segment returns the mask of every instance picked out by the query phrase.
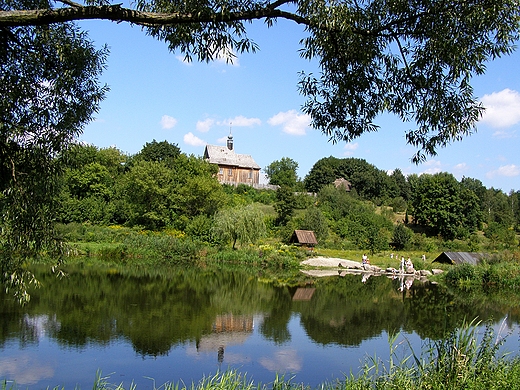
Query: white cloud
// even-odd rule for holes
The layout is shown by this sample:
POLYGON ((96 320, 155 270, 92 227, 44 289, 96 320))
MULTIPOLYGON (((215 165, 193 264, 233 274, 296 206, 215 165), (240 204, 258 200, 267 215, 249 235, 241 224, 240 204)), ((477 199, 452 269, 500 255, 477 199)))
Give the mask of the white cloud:
POLYGON ((460 180, 464 174, 466 172, 469 170, 469 166, 465 163, 460 163, 453 166, 452 171, 453 175, 458 179, 460 180))
POLYGON ((190 133, 185 134, 183 138, 184 142, 189 145, 194 146, 205 146, 207 143, 203 140, 195 136, 193 133, 189 132, 190 133))
POLYGON ((430 160, 426 162, 423 165, 426 169, 419 174, 435 174, 441 172, 442 170, 441 162, 436 160, 430 160))
POLYGON ((6 358, 0 358, 0 374, 1 378, 8 377, 16 378, 17 385, 33 385, 45 379, 52 378, 55 374, 55 369, 57 365, 55 362, 47 361, 42 361, 33 356, 27 354, 23 354, 10 359, 6 358))
POLYGON ((177 123, 177 119, 167 115, 163 115, 161 119, 160 123, 163 129, 170 129, 174 127, 177 123))
POLYGON ((352 155, 354 151, 358 149, 359 145, 358 143, 354 143, 348 142, 344 147, 344 155, 346 156, 350 156, 352 155))
POLYGON ((306 135, 306 130, 309 126, 311 119, 309 115, 304 114, 300 114, 295 110, 290 110, 286 112, 281 112, 270 118, 268 121, 269 125, 276 126, 283 125, 283 131, 288 134, 295 135, 306 135))
POLYGON ((215 120, 210 118, 209 118, 202 121, 198 121, 196 124, 196 129, 200 132, 208 132, 213 125, 215 124, 215 120))
POLYGON ((301 371, 302 367, 302 359, 295 350, 291 349, 286 349, 275 352, 273 357, 263 357, 258 360, 261 366, 270 371, 290 372, 295 373, 301 371))
POLYGON ((239 59, 235 52, 233 51, 231 47, 227 46, 227 47, 223 49, 217 50, 214 56, 215 61, 229 65, 236 66, 234 67, 239 67, 240 65, 239 59))
POLYGON ((226 144, 227 142, 228 136, 223 136, 225 137, 222 137, 218 139, 217 138, 217 143, 220 144, 226 144))
POLYGON ((519 176, 520 174, 520 166, 517 166, 513 164, 499 167, 497 170, 491 171, 485 175, 489 178, 493 178, 499 176, 512 177, 519 176))
POLYGON ((504 90, 487 95, 484 95, 481 100, 482 103, 486 109, 480 122, 486 123, 493 128, 505 128, 517 124, 520 120, 520 94, 516 91, 508 89, 504 89, 504 90))
POLYGON ((516 131, 510 131, 498 130, 493 133, 493 137, 501 139, 505 139, 516 138, 516 131))
POLYGON ((453 167, 453 171, 457 173, 462 173, 468 170, 469 168, 469 166, 465 163, 459 163, 453 167))
POLYGON ((249 118, 239 115, 241 116, 237 116, 234 118, 229 119, 226 121, 222 121, 218 123, 223 126, 230 125, 234 127, 251 127, 255 125, 261 125, 261 120, 258 118, 249 118))

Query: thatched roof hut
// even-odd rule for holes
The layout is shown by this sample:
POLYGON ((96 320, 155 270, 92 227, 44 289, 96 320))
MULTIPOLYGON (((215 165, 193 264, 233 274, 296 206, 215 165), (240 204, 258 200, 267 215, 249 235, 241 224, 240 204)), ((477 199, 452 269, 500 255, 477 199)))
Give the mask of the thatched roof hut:
POLYGON ((443 252, 432 262, 437 262, 439 263, 456 265, 465 263, 473 265, 477 265, 481 260, 487 257, 484 253, 464 252, 443 252))
POLYGON ((291 243, 304 246, 311 246, 311 247, 318 244, 316 237, 313 231, 303 230, 295 230, 292 235, 290 239, 290 243, 291 243))

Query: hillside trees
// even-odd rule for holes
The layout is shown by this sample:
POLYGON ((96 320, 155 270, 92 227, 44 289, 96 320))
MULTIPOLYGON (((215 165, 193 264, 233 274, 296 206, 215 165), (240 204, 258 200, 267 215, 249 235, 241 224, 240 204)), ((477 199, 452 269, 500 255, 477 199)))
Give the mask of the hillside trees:
POLYGON ((392 240, 392 244, 397 250, 401 250, 407 247, 411 240, 413 236, 413 231, 407 227, 402 223, 400 223, 395 226, 393 233, 392 240))
POLYGON ((324 187, 333 183, 336 179, 340 178, 339 173, 339 167, 341 163, 341 160, 335 157, 331 156, 319 160, 315 163, 304 179, 304 185, 306 190, 313 193, 317 193, 324 187))
POLYGON ((517 231, 520 231, 520 191, 511 191, 510 195, 511 203, 511 209, 512 207, 515 223, 515 227, 517 231))
POLYGON ((363 159, 355 158, 347 158, 341 159, 331 156, 317 161, 306 176, 304 180, 305 188, 310 192, 318 192, 327 185, 332 184, 337 178, 343 178, 347 180, 352 184, 352 188, 357 194, 365 199, 379 202, 399 196, 404 196, 409 197, 409 188, 405 178, 399 170, 396 170, 395 174, 390 176, 384 171, 377 168, 363 159))
POLYGON ((140 225, 148 229, 160 229, 170 224, 173 219, 173 200, 172 187, 174 182, 174 178, 170 169, 163 163, 152 161, 140 161, 124 176, 123 192, 123 196, 129 208, 129 221, 130 225, 140 225))
POLYGON ((492 188, 486 190, 481 205, 482 212, 486 223, 490 223, 495 222, 507 228, 513 227, 514 223, 514 210, 511 204, 511 200, 509 196, 500 190, 492 188))
POLYGON ((358 248, 369 249, 371 253, 377 252, 388 248, 391 233, 393 229, 392 222, 382 215, 375 214, 375 207, 372 203, 363 201, 342 190, 330 185, 323 188, 318 194, 318 203, 320 208, 326 216, 330 219, 331 229, 341 238, 350 242, 358 248))
POLYGON ((172 144, 165 140, 166 141, 157 142, 155 139, 150 142, 146 142, 139 153, 137 153, 134 157, 135 160, 139 160, 160 162, 164 162, 166 165, 171 167, 176 158, 181 154, 181 151, 177 144, 172 144))
POLYGON ((461 181, 461 184, 475 193, 478 199, 484 222, 488 224, 497 223, 507 228, 513 227, 515 223, 515 204, 514 193, 509 194, 509 196, 502 191, 494 188, 487 189, 480 180, 463 177, 461 181))
POLYGON ((290 158, 284 157, 280 160, 274 161, 265 168, 265 171, 271 185, 286 186, 294 189, 298 181, 297 171, 298 167, 298 163, 290 158))
POLYGON ((317 207, 311 206, 304 211, 303 217, 300 223, 299 229, 306 230, 313 230, 318 241, 318 242, 322 242, 329 237, 329 230, 328 221, 323 212, 317 207))
POLYGON ((62 179, 63 185, 59 200, 59 206, 56 218, 58 222, 86 222, 104 224, 121 222, 124 214, 124 204, 118 201, 120 176, 124 173, 125 165, 128 157, 119 150, 115 148, 100 149, 91 145, 72 144, 59 158, 60 163, 64 168, 62 179))
POLYGON ((418 224, 429 228, 432 234, 439 234, 446 239, 461 238, 467 236, 472 232, 479 228, 482 221, 482 216, 476 194, 460 183, 450 173, 439 173, 433 175, 423 174, 414 182, 412 192, 412 201, 414 221, 418 224))
POLYGON ((399 168, 396 168, 390 175, 391 181, 393 182, 397 191, 394 195, 402 198, 406 201, 410 200, 411 194, 411 188, 410 184, 405 176, 399 168))
POLYGON ((214 176, 217 168, 198 157, 184 155, 175 144, 151 142, 145 144, 140 152, 133 156, 127 156, 114 148, 101 149, 88 145, 75 145, 61 157, 68 166, 63 177, 64 184, 60 199, 60 208, 57 219, 61 222, 88 222, 102 224, 118 223, 133 226, 137 225, 149 229, 160 229, 170 225, 183 230, 192 219, 200 215, 210 217, 227 202, 223 189, 214 176))
POLYGON ((281 186, 276 192, 276 201, 274 205, 274 208, 277 214, 277 217, 275 221, 276 225, 281 226, 285 226, 290 221, 293 216, 296 205, 296 198, 291 188, 285 186, 281 186))

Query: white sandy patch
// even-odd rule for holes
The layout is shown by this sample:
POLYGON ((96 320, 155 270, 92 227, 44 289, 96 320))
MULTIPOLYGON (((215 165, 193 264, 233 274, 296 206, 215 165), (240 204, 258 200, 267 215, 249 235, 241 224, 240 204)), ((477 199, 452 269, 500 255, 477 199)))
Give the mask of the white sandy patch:
POLYGON ((307 265, 313 267, 318 267, 339 268, 356 268, 361 266, 361 263, 359 262, 337 258, 323 257, 318 257, 314 258, 308 259, 302 262, 303 265, 307 265))

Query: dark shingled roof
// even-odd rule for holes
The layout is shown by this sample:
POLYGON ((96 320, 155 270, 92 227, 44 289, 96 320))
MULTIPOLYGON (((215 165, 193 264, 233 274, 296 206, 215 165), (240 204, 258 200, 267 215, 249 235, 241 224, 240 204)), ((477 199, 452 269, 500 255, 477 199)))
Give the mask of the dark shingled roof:
POLYGON ((242 154, 238 154, 233 151, 235 150, 230 150, 225 146, 206 145, 204 153, 204 158, 211 163, 220 165, 233 166, 250 169, 260 170, 260 166, 255 162, 251 155, 242 154))
POLYGON ((313 231, 303 230, 295 230, 292 235, 290 241, 291 243, 295 243, 303 245, 316 245, 318 244, 317 240, 313 231))
POLYGON ((461 264, 465 263, 473 265, 477 265, 481 259, 486 258, 486 255, 482 253, 464 252, 442 252, 433 262, 448 264, 461 264))

